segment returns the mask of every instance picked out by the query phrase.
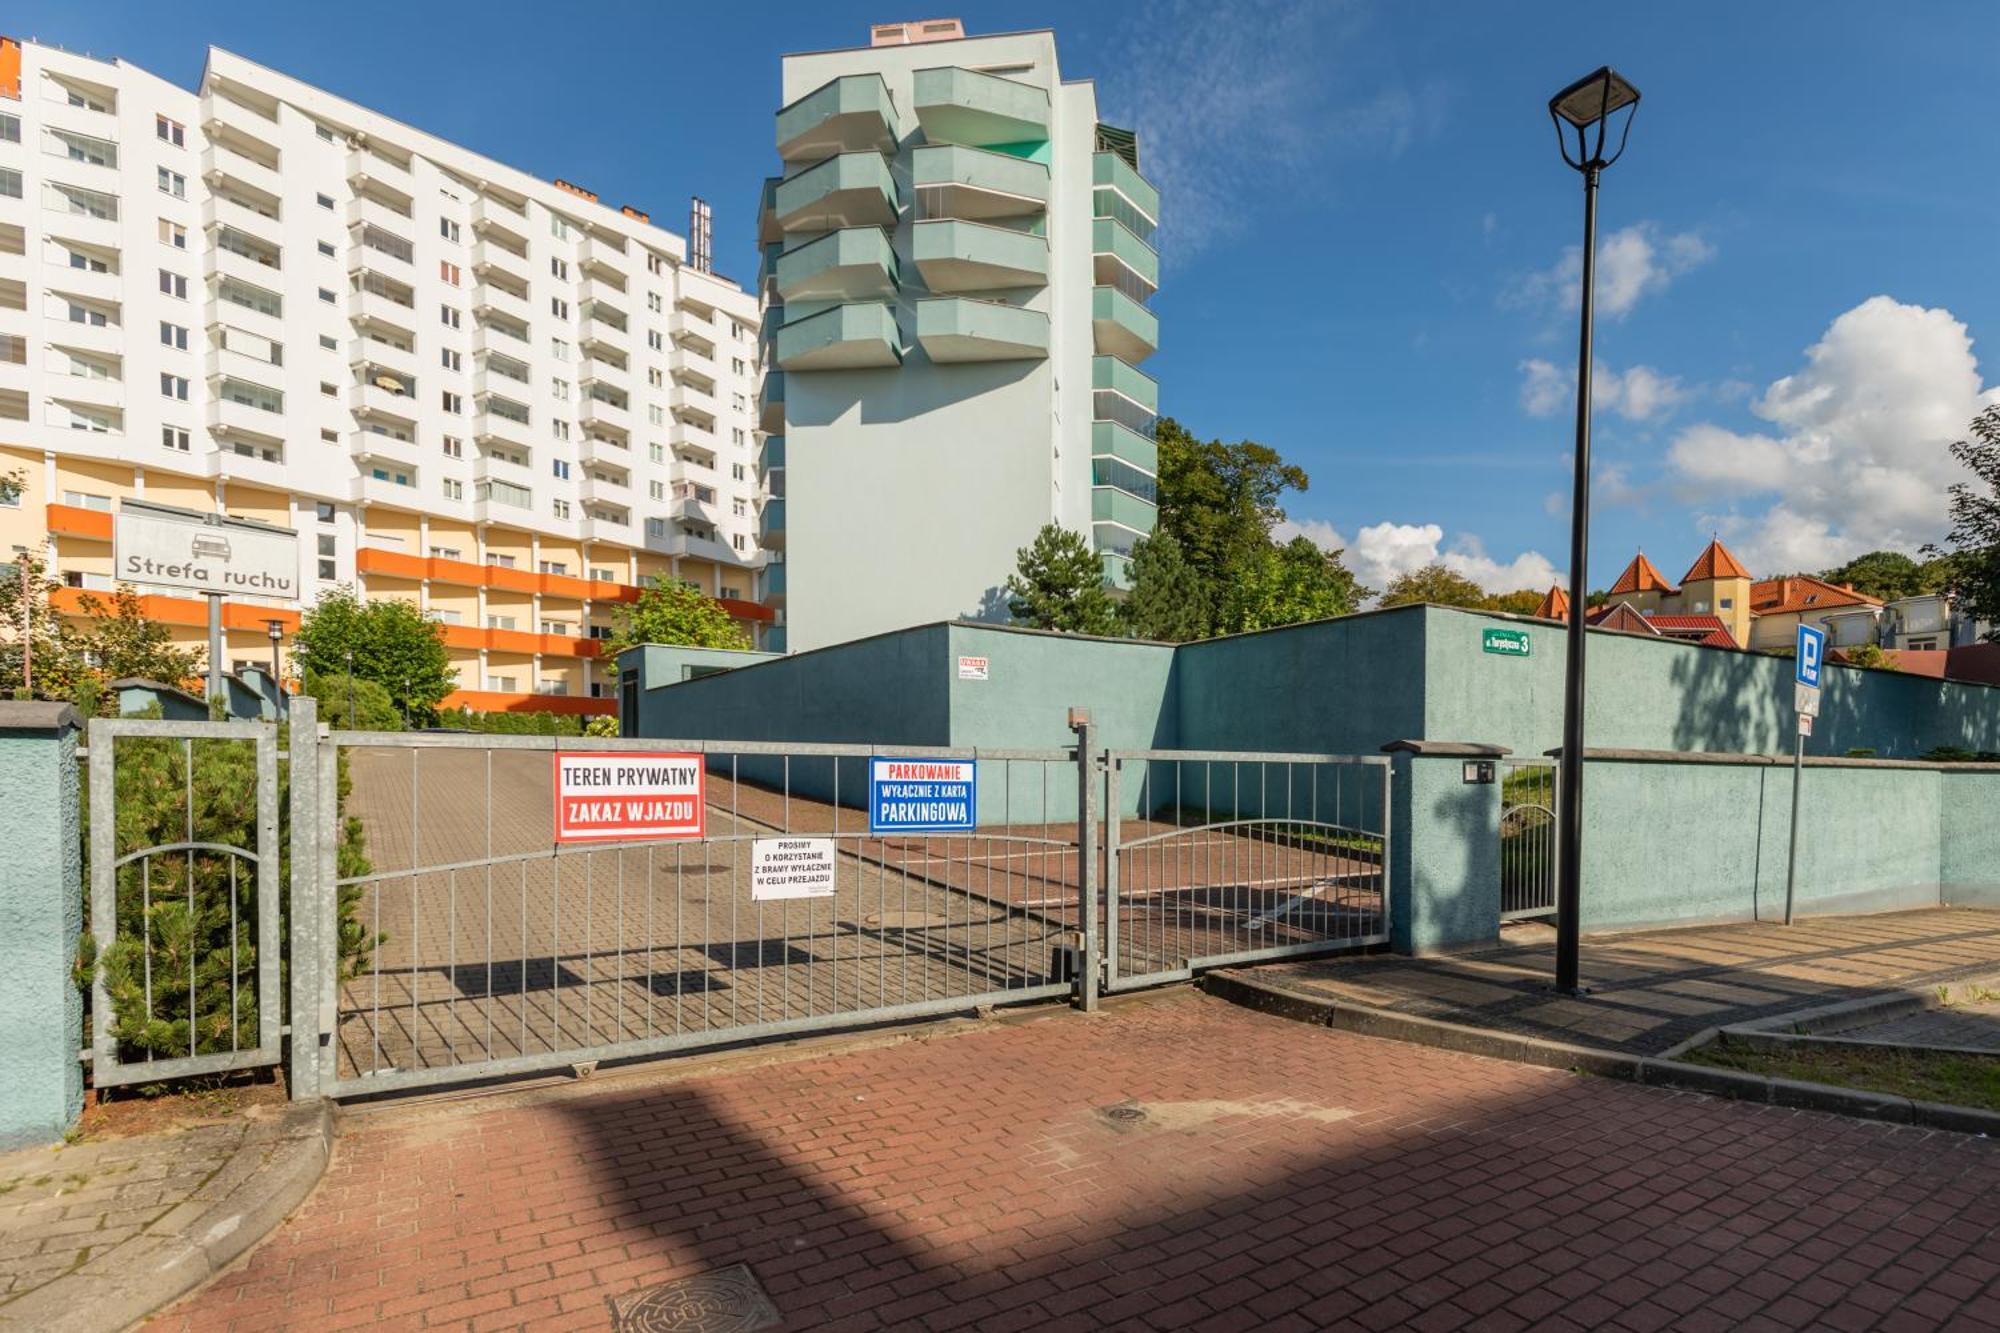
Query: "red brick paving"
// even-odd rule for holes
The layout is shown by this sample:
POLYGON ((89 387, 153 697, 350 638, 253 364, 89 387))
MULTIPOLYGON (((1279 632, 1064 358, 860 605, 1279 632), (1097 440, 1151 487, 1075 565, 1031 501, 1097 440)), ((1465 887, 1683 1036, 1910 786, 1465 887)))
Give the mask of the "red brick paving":
POLYGON ((371 1112, 348 1120, 327 1178, 298 1215, 238 1268, 163 1318, 161 1328, 604 1328, 608 1296, 739 1262, 749 1263, 791 1328, 1577 1328, 2000 1328, 2000 1146, 1980 1139, 1716 1100, 1342 1034, 1250 1013, 1186 991, 1137 1000, 1093 1018, 1067 1013, 946 1037, 545 1099, 371 1112), (1100 1111, 1130 1101, 1148 1118, 1125 1126, 1100 1111))

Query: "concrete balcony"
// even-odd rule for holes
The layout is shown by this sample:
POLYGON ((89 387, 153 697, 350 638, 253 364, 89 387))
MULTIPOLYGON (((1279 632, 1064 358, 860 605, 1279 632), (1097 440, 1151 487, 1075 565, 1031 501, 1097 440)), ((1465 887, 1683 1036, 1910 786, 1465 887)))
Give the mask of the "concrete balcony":
MULTIPOLYGON (((213 278, 231 278, 243 284, 275 292, 283 288, 283 277, 279 267, 219 246, 211 246, 203 253, 202 260, 204 275, 213 278)), ((60 286, 66 285, 60 282, 51 285, 60 286)))
POLYGON ((997 302, 958 297, 944 297, 918 301, 916 340, 934 363, 1043 359, 1049 355, 1049 318, 1042 312, 997 302))
POLYGON ((1043 164, 1005 154, 960 145, 934 145, 917 148, 912 155, 912 174, 922 215, 927 218, 955 218, 975 221, 1033 216, 1046 211, 1050 192, 1049 169, 1043 164))
POLYGON ((391 435, 363 429, 349 434, 350 452, 358 460, 389 461, 408 469, 420 468, 426 460, 420 447, 414 439, 404 440, 391 435))
POLYGON ((350 199, 345 210, 348 227, 375 226, 407 241, 413 240, 417 223, 409 212, 393 207, 377 198, 363 196, 350 199))
POLYGON ((628 440, 601 436, 586 435, 578 444, 579 457, 586 463, 602 463, 628 470, 633 464, 633 455, 628 440))
POLYGON ((1046 141, 1049 137, 1050 97, 1043 87, 955 66, 915 70, 913 81, 913 111, 928 143, 978 146, 1046 141))
POLYGON ((45 383, 50 386, 47 392, 50 399, 84 408, 107 409, 122 413, 126 402, 126 387, 122 380, 116 378, 64 374, 47 376, 45 383))
POLYGON ((832 157, 781 181, 774 192, 774 207, 777 226, 782 232, 823 231, 862 226, 893 227, 900 210, 900 198, 886 158, 874 152, 851 152, 832 157))
MULTIPOLYGON (((1142 214, 1148 226, 1156 227, 1159 219, 1159 199, 1157 189, 1115 152, 1104 151, 1093 154, 1093 185, 1098 190, 1114 190, 1142 214)), ((1107 216, 1100 207, 1099 216, 1107 216)))
POLYGON ((408 167, 362 147, 349 149, 347 156, 347 181, 357 191, 371 188, 400 196, 406 202, 415 199, 415 181, 408 167))
POLYGON ((667 515, 672 521, 701 523, 713 526, 720 522, 718 503, 712 488, 706 500, 693 493, 677 495, 670 501, 667 515))
POLYGON ((222 445, 213 457, 213 476, 226 481, 239 481, 279 491, 289 490, 296 485, 296 477, 283 458, 282 449, 263 440, 246 442, 254 445, 259 451, 254 454, 240 454, 228 445, 222 445), (264 457, 265 452, 273 453, 273 457, 264 457))
POLYGON ((634 501, 634 494, 629 481, 618 481, 606 476, 585 474, 577 483, 579 497, 586 503, 606 503, 622 508, 629 507, 634 501))
POLYGON ((1157 291, 1159 284, 1159 264, 1156 252, 1120 222, 1100 217, 1092 222, 1094 280, 1098 285, 1112 287, 1137 300, 1149 300, 1157 291))
POLYGON ((760 480, 767 478, 771 472, 784 470, 785 464, 785 437, 781 435, 769 435, 764 438, 760 448, 758 465, 760 480))
POLYGON ((420 370, 415 353, 377 338, 353 337, 347 344, 349 365, 357 370, 364 365, 378 366, 414 380, 420 370))
POLYGON ((286 418, 282 412, 269 411, 217 394, 210 396, 207 407, 207 423, 212 434, 281 447, 284 443, 286 418))
MULTIPOLYGON (((628 249, 622 249, 602 237, 587 235, 577 243, 575 255, 578 268, 583 275, 600 283, 608 283, 611 289, 622 296, 627 289, 633 265, 633 257, 628 249)), ((587 291, 583 299, 592 299, 587 291)))
POLYGON ((475 419, 475 438, 483 444, 498 444, 531 456, 534 446, 534 433, 528 424, 491 411, 481 411, 475 419))
POLYGON ((1152 438, 1158 406, 1158 389, 1155 380, 1115 357, 1100 355, 1092 359, 1093 415, 1094 420, 1115 422, 1147 438, 1152 438))
POLYGON ((602 514, 584 516, 579 525, 581 539, 587 541, 605 541, 625 545, 632 544, 634 531, 629 515, 621 518, 602 514))
POLYGON ((768 607, 778 608, 784 606, 786 595, 785 563, 780 562, 765 566, 760 576, 762 600, 768 607))
POLYGON ((1158 343, 1158 318, 1122 292, 1110 287, 1099 286, 1093 289, 1092 315, 1095 344, 1097 352, 1114 356, 1130 364, 1135 364, 1155 353, 1158 343))
POLYGON ((532 324, 533 309, 528 298, 488 281, 477 285, 471 290, 475 313, 496 313, 517 324, 532 324))
POLYGON ((374 418, 403 423, 413 432, 419 419, 418 401, 412 389, 392 385, 393 377, 385 375, 351 385, 348 392, 348 407, 359 418, 374 418))
POLYGON ((770 433, 781 432, 785 429, 785 385, 782 370, 767 370, 757 397, 758 429, 770 433))
POLYGON ((581 420, 587 428, 608 430, 629 438, 632 428, 632 415, 628 406, 621 406, 605 400, 585 395, 579 405, 581 420))
POLYGON ((782 253, 776 261, 775 276, 780 298, 786 301, 860 300, 893 298, 899 286, 898 262, 888 234, 878 227, 855 227, 832 232, 782 253))
POLYGON ((483 280, 490 273, 497 273, 511 280, 510 285, 526 287, 533 275, 528 259, 495 242, 482 238, 472 247, 473 272, 483 280))
POLYGON ((492 357, 481 360, 473 376, 474 391, 476 395, 498 395, 505 398, 522 399, 530 397, 533 391, 530 382, 501 368, 492 357))
POLYGON ((237 182, 269 198, 281 199, 284 193, 282 177, 278 169, 221 143, 211 142, 203 149, 200 160, 203 179, 214 189, 226 181, 237 182))
POLYGON ((579 385, 587 387, 593 385, 602 385, 617 392, 629 394, 631 387, 630 372, 606 359, 586 357, 577 366, 579 385))
POLYGON ((1157 507, 1119 488, 1108 486, 1092 486, 1092 513, 1094 522, 1115 524, 1143 535, 1152 531, 1157 519, 1157 507))
POLYGON ((482 322, 475 325, 472 334, 472 348, 476 356, 497 355, 517 360, 525 360, 531 357, 534 349, 527 341, 513 335, 511 324, 498 322, 482 322))
POLYGON ((362 290, 350 290, 347 305, 350 320, 358 324, 377 327, 396 332, 408 341, 415 338, 418 324, 417 313, 413 306, 404 305, 381 293, 362 290))
MULTIPOLYGON (((205 195, 202 204, 202 220, 205 230, 225 226, 232 227, 269 244, 274 248, 279 247, 282 232, 279 218, 254 207, 243 197, 233 197, 211 191, 205 195)), ((52 226, 52 231, 62 235, 64 228, 52 226)))
POLYGON ((843 152, 858 151, 893 154, 900 136, 896 109, 884 79, 873 73, 838 77, 778 111, 776 119, 776 140, 779 157, 787 163, 815 162, 843 152))
POLYGON ((498 481, 516 486, 532 488, 536 478, 532 464, 481 452, 473 461, 473 477, 475 481, 498 481))
POLYGON ((415 484, 417 474, 399 466, 398 470, 410 479, 404 483, 398 483, 393 476, 378 478, 365 471, 351 478, 350 497, 355 503, 365 505, 379 504, 405 510, 421 512, 428 508, 420 490, 415 484))
POLYGON ((473 230, 482 237, 500 235, 510 240, 516 249, 528 249, 530 242, 530 225, 525 215, 486 195, 479 195, 473 199, 470 209, 470 220, 473 230))
MULTIPOLYGON (((45 271, 47 286, 56 294, 77 296, 104 306, 117 306, 123 301, 125 276, 119 273, 94 271, 50 264, 45 271)), ((264 279, 263 286, 275 285, 278 279, 274 270, 264 279)))
POLYGON ((912 229, 912 256, 927 288, 936 293, 977 292, 1044 286, 1048 281, 1049 253, 1046 238, 1014 229, 952 219, 918 221, 912 229))
POLYGON ((766 500, 759 518, 759 544, 767 550, 783 550, 785 546, 785 500, 780 497, 766 500))
POLYGON ((1093 458, 1113 458, 1121 460, 1147 472, 1157 474, 1158 466, 1158 448, 1154 440, 1117 422, 1109 421, 1093 421, 1091 434, 1093 458))
POLYGON ((891 366, 901 363, 901 344, 893 310, 883 302, 843 304, 786 324, 777 331, 776 363, 786 371, 833 370, 891 366))
POLYGON ((587 277, 578 286, 578 300, 584 308, 605 312, 615 321, 625 321, 629 327, 630 297, 623 283, 612 283, 601 277, 587 277))

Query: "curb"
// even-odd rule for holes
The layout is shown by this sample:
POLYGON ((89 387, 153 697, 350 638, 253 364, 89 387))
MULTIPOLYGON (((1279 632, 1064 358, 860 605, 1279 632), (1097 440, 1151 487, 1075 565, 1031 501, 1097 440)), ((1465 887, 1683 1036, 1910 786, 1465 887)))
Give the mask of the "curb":
MULTIPOLYGON (((1828 1112, 1931 1129, 2000 1137, 2000 1112, 1913 1100, 1896 1095, 1754 1074, 1674 1059, 1695 1042, 1683 1042, 1662 1056, 1645 1056, 1544 1040, 1386 1011, 1306 992, 1236 972, 1216 971, 1205 974, 1198 983, 1207 994, 1257 1011, 1313 1025, 1526 1064, 1625 1079, 1642 1084, 1796 1109, 1828 1112)), ((1860 1007, 1857 1001, 1821 1008, 1847 1015, 1860 1007)), ((1790 1018, 1765 1021, 1788 1024, 1790 1018)))
POLYGON ((334 1109, 328 1101, 289 1107, 282 1115, 253 1130, 211 1183, 223 1186, 217 1198, 189 1200, 170 1209, 137 1236, 0 1309, 0 1330, 18 1328, 60 1333, 97 1333, 131 1327, 214 1277, 272 1231, 311 1193, 329 1162, 334 1136, 334 1109))

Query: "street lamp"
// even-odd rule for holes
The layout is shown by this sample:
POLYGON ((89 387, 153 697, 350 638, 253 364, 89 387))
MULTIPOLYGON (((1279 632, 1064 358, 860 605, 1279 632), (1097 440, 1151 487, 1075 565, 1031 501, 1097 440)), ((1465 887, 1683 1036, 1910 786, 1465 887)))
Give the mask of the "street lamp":
POLYGON ((1607 65, 1566 87, 1550 100, 1549 109, 1564 161, 1584 177, 1584 231, 1572 514, 1563 737, 1558 776, 1558 870, 1556 988, 1563 993, 1579 994, 1580 891, 1583 797, 1584 711, 1591 394, 1597 194, 1600 172, 1622 156, 1641 94, 1607 65), (1615 151, 1604 154, 1611 123, 1620 111, 1626 112, 1615 151))
POLYGON ((271 647, 271 676, 273 687, 273 706, 274 721, 284 712, 284 700, 281 679, 280 652, 283 624, 281 620, 273 618, 265 620, 271 647))
POLYGON ((349 717, 349 729, 354 730, 355 724, 354 653, 351 645, 346 650, 346 668, 348 691, 349 717))

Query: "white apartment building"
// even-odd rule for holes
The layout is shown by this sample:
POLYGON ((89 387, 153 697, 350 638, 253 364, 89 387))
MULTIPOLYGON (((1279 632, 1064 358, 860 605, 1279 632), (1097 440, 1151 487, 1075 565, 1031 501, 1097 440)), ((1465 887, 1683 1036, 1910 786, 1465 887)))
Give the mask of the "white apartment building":
MULTIPOLYGON (((448 704, 609 712, 616 674, 596 657, 615 608, 652 580, 681 577, 722 600, 762 643, 773 613, 757 603, 759 484, 754 397, 759 378, 759 300, 690 258, 685 240, 574 185, 537 179, 214 47, 193 93, 126 63, 0 40, 0 471, 24 475, 20 503, 0 511, 0 556, 43 550, 54 574, 76 591, 111 586, 111 513, 124 496, 283 524, 300 532, 304 600, 338 584, 412 601, 443 624, 461 689, 448 704)), ((299 603, 225 606, 230 661, 268 661, 267 619, 296 625, 299 603)), ((146 608, 189 643, 206 641, 206 608, 190 598, 151 594, 146 608)))
POLYGON ((1156 349, 1157 191, 1140 175, 1137 137, 1100 121, 1093 83, 1063 79, 1049 31, 970 37, 950 19, 875 26, 867 47, 785 56, 775 139, 784 174, 766 181, 759 224, 770 365, 759 404, 769 496, 764 513, 766 603, 785 608, 784 644, 795 651, 945 617, 1005 617, 1003 585, 1021 549, 1051 520, 1092 537, 1113 586, 1123 586, 1132 543, 1152 529, 1156 512, 1155 383, 1136 367, 1156 349))

